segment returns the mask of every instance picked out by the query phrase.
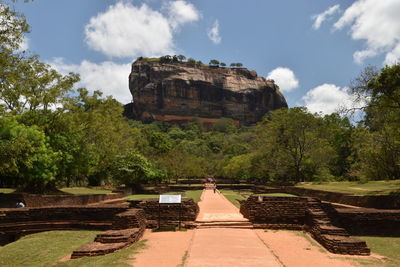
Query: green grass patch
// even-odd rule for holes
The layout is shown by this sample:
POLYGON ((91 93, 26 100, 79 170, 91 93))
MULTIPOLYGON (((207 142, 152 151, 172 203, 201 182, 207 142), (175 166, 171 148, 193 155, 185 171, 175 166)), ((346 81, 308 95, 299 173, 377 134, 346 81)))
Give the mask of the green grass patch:
POLYGON ((133 195, 125 196, 124 198, 128 200, 133 200, 146 199, 157 198, 158 200, 159 196, 158 194, 137 194, 133 195))
POLYGON ((366 241, 368 246, 371 250, 372 253, 376 253, 386 257, 384 261, 384 266, 400 266, 400 237, 382 237, 360 236, 356 237, 360 239, 366 241))
MULTIPOLYGON (((201 197, 202 190, 187 190, 189 191, 179 192, 169 192, 162 195, 171 195, 180 194, 183 196, 181 197, 191 198, 196 202, 198 202, 200 199, 200 195, 201 197)), ((159 199, 159 194, 134 194, 136 195, 131 195, 124 197, 125 199, 130 200, 149 199, 154 198, 159 199)))
POLYGON ((26 236, 17 241, 0 248, 0 266, 5 267, 33 266, 37 267, 58 266, 71 266, 75 267, 86 266, 131 266, 126 262, 130 260, 132 255, 136 253, 141 249, 145 247, 145 241, 141 241, 127 248, 105 256, 87 257, 61 262, 59 260, 71 253, 76 249, 89 242, 93 242, 94 238, 99 232, 95 231, 52 231, 34 234, 26 236))
POLYGON ((0 188, 0 193, 6 193, 4 194, 12 193, 16 190, 12 188, 0 188))
POLYGON ((118 251, 114 253, 108 254, 103 256, 89 257, 85 257, 64 262, 59 262, 53 266, 68 267, 79 267, 83 266, 84 267, 88 266, 93 267, 106 267, 110 266, 117 267, 124 267, 133 266, 128 263, 128 261, 133 259, 132 255, 136 254, 146 247, 146 239, 138 242, 127 248, 118 251))
POLYGON ((328 191, 346 193, 358 195, 379 195, 400 194, 400 180, 392 180, 388 181, 370 181, 366 183, 343 181, 345 182, 335 182, 313 183, 300 183, 295 186, 305 188, 311 189, 328 191))
POLYGON ((68 194, 82 195, 87 194, 107 194, 112 193, 112 190, 108 189, 99 188, 83 187, 69 187, 67 188, 63 188, 59 189, 59 190, 68 194))
POLYGON ((14 242, 0 248, 0 266, 4 267, 27 266, 47 266, 52 265, 76 249, 87 243, 92 242, 99 232, 95 231, 52 231, 50 232, 44 232, 26 236, 14 242))
MULTIPOLYGON (((223 189, 219 191, 232 203, 232 204, 239 208, 240 206, 239 202, 236 200, 243 200, 247 199, 245 197, 241 195, 241 193, 237 191, 231 190, 229 190, 223 189)), ((242 193, 243 195, 243 192, 242 193)))
POLYGON ((196 203, 200 201, 201 193, 202 195, 203 190, 189 190, 184 192, 184 196, 188 198, 192 198, 196 203))

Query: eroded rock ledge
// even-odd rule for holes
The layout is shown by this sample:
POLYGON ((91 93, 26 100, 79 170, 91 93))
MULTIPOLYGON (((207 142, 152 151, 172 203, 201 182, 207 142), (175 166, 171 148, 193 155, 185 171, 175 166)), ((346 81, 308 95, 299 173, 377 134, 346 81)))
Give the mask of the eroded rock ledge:
POLYGON ((133 102, 125 106, 125 112, 127 116, 136 119, 145 120, 149 119, 180 122, 189 120, 195 117, 207 123, 212 123, 222 117, 232 118, 240 124, 249 125, 253 124, 260 120, 268 111, 278 109, 287 106, 286 100, 275 83, 262 77, 258 77, 256 72, 242 68, 224 68, 205 66, 193 66, 188 63, 163 63, 143 59, 135 61, 132 65, 132 69, 129 79, 129 87, 133 98, 133 102))

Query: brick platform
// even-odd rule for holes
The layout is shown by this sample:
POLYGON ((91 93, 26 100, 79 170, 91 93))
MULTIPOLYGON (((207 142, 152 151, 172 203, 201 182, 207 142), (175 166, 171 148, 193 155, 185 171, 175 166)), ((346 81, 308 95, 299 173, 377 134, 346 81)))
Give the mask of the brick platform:
POLYGON ((194 222, 196 218, 199 211, 199 205, 192 200, 194 199, 184 198, 182 200, 182 204, 161 204, 159 209, 158 199, 130 200, 130 207, 135 208, 143 209, 144 211, 147 222, 147 228, 154 228, 158 226, 158 221, 160 218, 160 226, 177 226, 179 222, 179 216, 181 219, 181 224, 183 227, 190 228, 195 227, 194 222))
POLYGON ((240 210, 243 215, 252 222, 255 228, 281 229, 294 230, 306 230, 323 246, 332 253, 356 255, 369 255, 370 251, 367 247, 365 242, 354 238, 349 237, 349 233, 343 228, 334 226, 328 215, 323 209, 321 202, 317 199, 312 198, 292 197, 263 197, 251 196, 246 200, 241 202, 241 206, 240 210))
POLYGON ((71 256, 72 259, 89 256, 97 256, 109 254, 121 249, 125 248, 140 240, 143 235, 146 225, 145 215, 143 210, 139 209, 130 209, 130 210, 116 215, 112 227, 115 230, 108 230, 97 235, 94 241, 83 246, 73 252, 71 256))

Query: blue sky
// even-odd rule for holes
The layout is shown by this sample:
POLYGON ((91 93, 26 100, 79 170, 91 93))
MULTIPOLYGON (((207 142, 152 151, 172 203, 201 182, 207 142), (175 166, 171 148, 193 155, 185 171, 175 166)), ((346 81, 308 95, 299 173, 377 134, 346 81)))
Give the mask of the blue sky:
POLYGON ((71 71, 79 73, 82 79, 80 85, 92 90, 101 90, 107 95, 111 94, 122 103, 129 103, 128 77, 131 63, 139 56, 158 56, 168 54, 182 54, 208 63, 210 59, 217 59, 225 63, 240 62, 247 68, 256 70, 258 75, 274 79, 283 92, 290 106, 304 105, 314 112, 331 113, 339 106, 349 106, 352 99, 346 88, 366 65, 381 66, 398 62, 400 53, 400 0, 377 1, 373 0, 296 0, 276 0, 203 0, 199 1, 179 0, 131 0, 36 0, 30 3, 20 2, 14 5, 16 10, 24 14, 32 28, 23 47, 40 56, 42 60, 51 64, 63 74, 71 71))

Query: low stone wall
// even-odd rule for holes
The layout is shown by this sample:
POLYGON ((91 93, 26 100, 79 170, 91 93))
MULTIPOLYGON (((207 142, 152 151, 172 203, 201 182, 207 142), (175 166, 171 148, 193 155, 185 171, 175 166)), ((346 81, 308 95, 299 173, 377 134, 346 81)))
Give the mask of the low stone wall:
POLYGON ((120 198, 131 194, 131 189, 121 189, 114 191, 110 194, 98 194, 76 195, 46 195, 26 194, 14 193, 8 194, 0 193, 0 208, 14 208, 18 200, 24 200, 27 207, 45 207, 52 206, 75 205, 82 205, 82 206, 103 201, 108 200, 120 198))
POLYGON ((127 208, 123 206, 101 206, 91 207, 69 206, 62 206, 58 207, 30 208, 8 209, 2 209, 0 212, 0 243, 5 243, 13 241, 24 235, 38 232, 56 230, 72 230, 76 229, 95 230, 103 230, 110 229, 114 220, 116 214, 127 210, 127 208))
POLYGON ((356 206, 369 208, 382 209, 400 209, 400 195, 387 195, 365 196, 352 195, 344 193, 333 192, 318 190, 317 190, 289 186, 281 188, 283 192, 301 196, 316 197, 324 201, 356 206))
POLYGON ((302 228, 305 222, 306 204, 306 198, 288 197, 265 197, 251 196, 246 200, 241 202, 240 211, 244 217, 250 220, 256 227, 258 226, 264 228, 266 227, 276 229, 295 229, 302 228))
POLYGON ((99 256, 108 254, 127 247, 140 240, 143 235, 146 225, 146 221, 144 211, 140 209, 128 209, 130 210, 117 214, 115 217, 112 225, 112 229, 101 233, 97 235, 94 241, 83 246, 74 251, 71 256, 72 259, 88 256, 99 256))
POLYGON ((328 250, 334 253, 357 255, 369 255, 370 252, 364 241, 351 238, 346 230, 342 228, 333 225, 327 213, 322 209, 322 205, 319 199, 312 198, 292 197, 277 197, 255 196, 250 196, 247 200, 241 201, 241 206, 240 210, 244 217, 250 220, 256 228, 283 229, 302 229, 306 230, 323 246, 328 250))
POLYGON ((158 226, 158 221, 160 218, 160 226, 177 226, 179 222, 179 218, 181 218, 181 225, 185 227, 194 227, 194 222, 196 218, 199 211, 199 205, 192 200, 194 199, 187 198, 183 198, 181 204, 160 204, 160 207, 157 199, 130 200, 129 200, 131 208, 136 208, 143 209, 146 217, 147 223, 147 227, 154 228, 158 226))
POLYGON ((388 236, 392 236, 400 237, 400 210, 385 210, 361 208, 334 208, 328 204, 323 205, 335 222, 335 223, 343 227, 352 235, 388 236))

